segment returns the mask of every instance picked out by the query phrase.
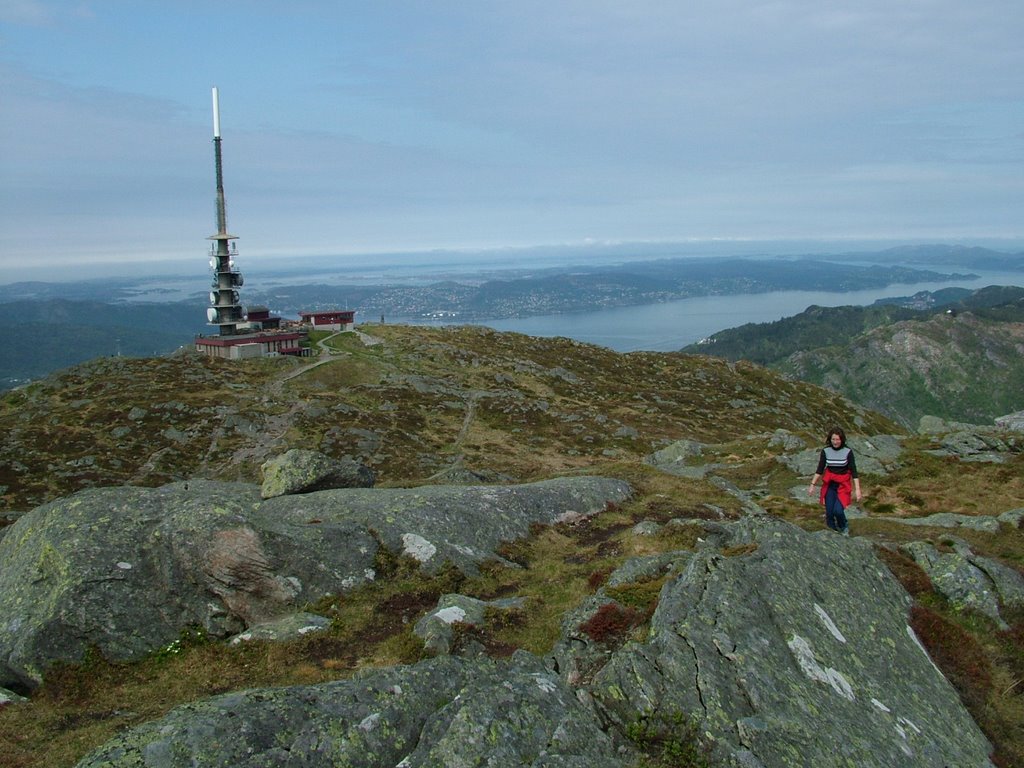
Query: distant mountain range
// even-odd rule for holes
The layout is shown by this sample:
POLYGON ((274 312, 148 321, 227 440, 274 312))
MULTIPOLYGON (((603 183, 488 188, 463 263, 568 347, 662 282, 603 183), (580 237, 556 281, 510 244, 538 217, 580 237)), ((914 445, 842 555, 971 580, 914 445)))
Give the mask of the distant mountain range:
POLYGON ((925 265, 932 267, 947 265, 973 269, 997 271, 1002 270, 1013 271, 1022 269, 1022 253, 1007 253, 980 247, 945 245, 913 245, 894 247, 877 253, 876 256, 882 257, 896 263, 925 265))
POLYGON ((248 292, 249 298, 287 313, 336 305, 341 297, 364 318, 375 318, 381 315, 413 319, 442 316, 470 322, 661 303, 698 296, 751 294, 787 290, 851 291, 905 283, 974 278, 973 274, 947 273, 902 266, 837 263, 818 258, 689 258, 631 262, 615 266, 558 268, 528 271, 510 270, 507 275, 480 280, 447 280, 427 285, 290 285, 248 292))
POLYGON ((684 348, 685 352, 708 354, 732 360, 747 359, 804 381, 828 387, 913 429, 924 414, 973 423, 988 423, 994 418, 1024 408, 1024 288, 994 286, 974 291, 954 289, 893 299, 867 307, 811 307, 797 315, 770 323, 749 324, 720 332, 700 343, 684 348))
MULTIPOLYGON (((251 281, 241 293, 244 304, 269 306, 278 314, 295 317, 301 311, 343 307, 356 310, 359 320, 447 318, 453 322, 472 322, 653 304, 696 296, 749 294, 788 290, 852 291, 903 283, 974 278, 971 273, 942 273, 922 267, 938 264, 964 269, 1024 269, 1024 256, 976 248, 936 245, 855 254, 755 257, 661 258, 599 266, 556 266, 545 268, 466 268, 465 274, 427 284, 382 284, 290 283, 279 280, 251 281)), ((195 334, 206 332, 203 291, 184 302, 141 302, 139 296, 153 297, 154 275, 141 279, 124 278, 66 283, 26 282, 0 286, 0 316, 10 341, 0 351, 0 389, 6 389, 69 365, 102 356, 144 356, 165 354, 190 343, 195 334)), ((779 355, 752 347, 744 352, 764 364, 779 355)), ((893 307, 876 322, 903 319, 893 307)), ((810 348, 806 339, 786 353, 810 348)), ((848 338, 850 329, 844 326, 839 338, 848 338)), ((757 344, 770 346, 775 341, 761 340, 757 344)))

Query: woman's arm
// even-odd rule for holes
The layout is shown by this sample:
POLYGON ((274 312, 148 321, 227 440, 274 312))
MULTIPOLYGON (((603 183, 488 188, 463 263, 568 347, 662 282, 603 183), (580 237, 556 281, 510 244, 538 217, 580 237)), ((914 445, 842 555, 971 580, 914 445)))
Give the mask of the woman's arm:
POLYGON ((824 449, 820 453, 816 470, 812 477, 808 490, 808 494, 811 495, 815 485, 821 477, 823 472, 824 472, 826 460, 824 449))
POLYGON ((853 484, 855 497, 857 501, 861 501, 862 495, 861 488, 857 470, 854 452, 851 449, 848 460, 849 468, 852 475, 853 484))

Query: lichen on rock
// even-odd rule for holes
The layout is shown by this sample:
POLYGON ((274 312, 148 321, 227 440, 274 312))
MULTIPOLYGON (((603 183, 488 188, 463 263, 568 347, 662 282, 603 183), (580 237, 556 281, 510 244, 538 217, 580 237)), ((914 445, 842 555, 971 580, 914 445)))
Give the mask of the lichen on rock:
POLYGON ((535 656, 519 651, 508 662, 443 656, 416 665, 364 672, 349 680, 312 686, 242 691, 179 707, 164 717, 121 734, 80 761, 77 768, 126 768, 143 765, 152 768, 172 768, 183 765, 205 768, 228 765, 332 765, 417 768, 445 765, 533 766, 537 768, 624 768, 635 760, 635 753, 625 752, 599 726, 590 711, 535 656))
POLYGON ((225 638, 296 612, 304 605, 375 580, 375 557, 381 544, 397 554, 411 542, 419 546, 423 570, 435 573, 448 563, 473 574, 481 562, 496 559, 499 544, 528 536, 533 523, 552 524, 568 516, 592 515, 630 496, 630 485, 610 478, 580 477, 501 487, 437 486, 409 489, 336 489, 262 500, 258 486, 195 480, 154 489, 124 487, 87 490, 35 509, 18 520, 0 542, 0 684, 34 689, 52 663, 79 661, 92 646, 110 660, 137 659, 178 639, 183 631, 196 626, 212 638, 225 638))
POLYGON ((934 666, 907 626, 910 598, 864 542, 820 532, 813 534, 773 519, 752 517, 719 526, 717 546, 756 543, 737 556, 724 557, 710 545, 683 556, 662 588, 646 641, 624 645, 594 676, 589 691, 604 719, 624 729, 638 719, 684 713, 693 718, 723 764, 802 768, 808 765, 848 765, 862 768, 988 766, 989 744, 961 703, 955 690, 934 666))
POLYGON ((263 481, 260 494, 265 499, 288 494, 299 494, 335 488, 372 487, 375 482, 375 474, 371 469, 360 463, 350 459, 334 459, 316 451, 297 449, 291 449, 284 454, 266 462, 261 467, 263 481))

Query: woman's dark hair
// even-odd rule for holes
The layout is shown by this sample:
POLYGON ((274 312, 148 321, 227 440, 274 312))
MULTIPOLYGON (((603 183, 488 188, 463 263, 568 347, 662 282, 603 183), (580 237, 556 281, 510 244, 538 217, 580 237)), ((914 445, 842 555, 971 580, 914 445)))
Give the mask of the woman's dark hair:
POLYGON ((826 438, 826 446, 831 445, 831 437, 834 435, 838 435, 841 439, 841 447, 845 446, 846 442, 846 436, 844 430, 839 427, 832 427, 829 431, 826 438))

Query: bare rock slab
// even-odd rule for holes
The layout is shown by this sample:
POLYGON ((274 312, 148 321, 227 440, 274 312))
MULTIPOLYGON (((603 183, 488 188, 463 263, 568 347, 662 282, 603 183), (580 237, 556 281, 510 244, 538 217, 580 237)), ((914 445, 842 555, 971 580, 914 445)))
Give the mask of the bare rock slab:
POLYGON ((472 573, 480 562, 496 558, 499 544, 528 536, 533 523, 547 524, 594 514, 632 494, 627 482, 606 478, 580 476, 516 486, 436 486, 408 489, 340 489, 262 500, 258 486, 204 481, 173 484, 155 489, 124 487, 86 490, 35 509, 18 520, 0 542, 0 685, 28 690, 39 684, 47 667, 58 661, 78 662, 92 646, 109 659, 136 659, 175 641, 186 628, 200 627, 210 636, 224 638, 290 614, 326 596, 338 594, 375 579, 375 558, 380 546, 415 557, 428 572, 448 563, 472 573))
POLYGON ((425 768, 429 766, 530 766, 534 768, 624 768, 632 762, 619 752, 588 710, 537 658, 520 651, 509 661, 442 657, 413 666, 376 670, 349 680, 313 686, 243 691, 176 708, 165 717, 123 733, 79 762, 77 768, 162 768, 232 766, 329 766, 425 768))
POLYGON ((908 623, 909 596, 878 560, 868 543, 823 532, 809 534, 794 526, 767 518, 748 518, 728 526, 733 546, 709 547, 680 557, 675 575, 663 587, 647 640, 620 648, 594 678, 590 691, 605 718, 623 729, 639 719, 669 723, 681 714, 695 720, 698 730, 712 739, 716 756, 726 765, 753 768, 802 768, 809 765, 854 766, 861 768, 944 768, 948 766, 989 766, 990 745, 959 700, 957 693, 932 662, 908 623))

